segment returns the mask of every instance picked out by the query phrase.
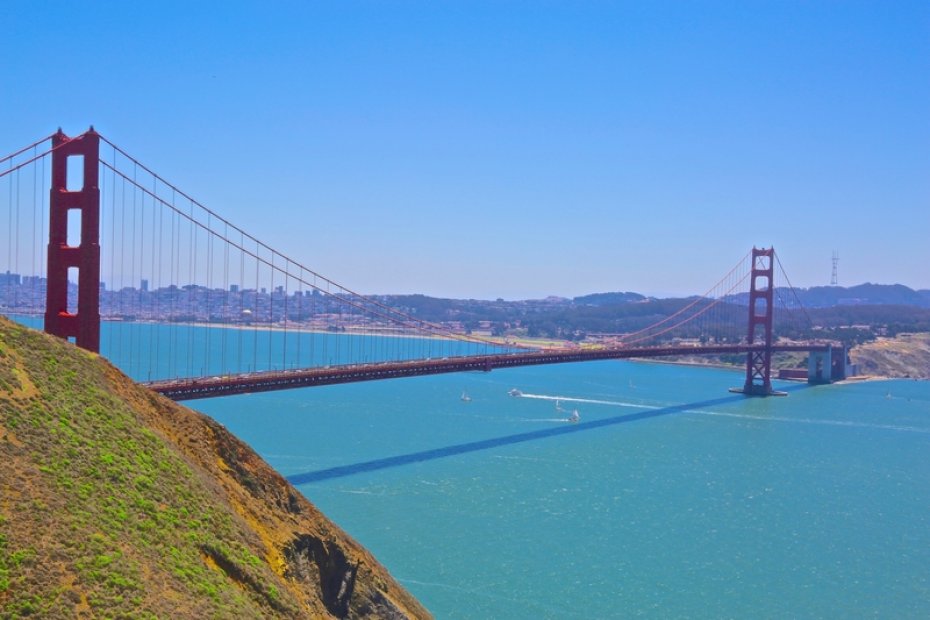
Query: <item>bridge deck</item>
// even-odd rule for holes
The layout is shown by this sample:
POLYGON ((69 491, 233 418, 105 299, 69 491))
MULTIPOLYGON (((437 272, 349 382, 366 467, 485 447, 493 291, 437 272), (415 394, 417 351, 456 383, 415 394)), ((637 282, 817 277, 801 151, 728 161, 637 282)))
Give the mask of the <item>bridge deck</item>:
MULTIPOLYGON (((680 346, 542 351, 392 362, 359 364, 281 371, 271 371, 207 378, 169 380, 144 383, 148 388, 174 400, 185 400, 268 391, 384 379, 469 371, 489 371, 501 368, 614 359, 645 358, 690 355, 744 354, 764 350, 762 345, 718 345, 714 346, 680 346)), ((772 352, 807 352, 828 350, 829 344, 772 345, 772 352)))

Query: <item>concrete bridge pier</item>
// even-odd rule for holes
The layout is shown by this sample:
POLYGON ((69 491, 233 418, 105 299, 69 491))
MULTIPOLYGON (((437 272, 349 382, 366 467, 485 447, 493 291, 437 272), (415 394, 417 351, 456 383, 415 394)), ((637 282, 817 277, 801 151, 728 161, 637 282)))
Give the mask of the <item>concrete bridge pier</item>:
POLYGON ((809 356, 808 369, 808 384, 827 384, 844 379, 849 375, 850 365, 847 348, 843 346, 830 346, 824 351, 812 351, 809 356))

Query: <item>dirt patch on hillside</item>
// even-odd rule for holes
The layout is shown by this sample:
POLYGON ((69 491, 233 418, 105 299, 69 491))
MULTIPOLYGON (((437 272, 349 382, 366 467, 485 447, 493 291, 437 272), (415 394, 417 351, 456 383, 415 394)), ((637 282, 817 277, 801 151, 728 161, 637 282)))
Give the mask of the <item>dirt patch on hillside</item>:
POLYGON ((856 347, 850 353, 853 363, 858 364, 860 374, 897 378, 913 378, 930 379, 930 334, 920 333, 918 334, 901 334, 894 338, 882 338, 856 347))

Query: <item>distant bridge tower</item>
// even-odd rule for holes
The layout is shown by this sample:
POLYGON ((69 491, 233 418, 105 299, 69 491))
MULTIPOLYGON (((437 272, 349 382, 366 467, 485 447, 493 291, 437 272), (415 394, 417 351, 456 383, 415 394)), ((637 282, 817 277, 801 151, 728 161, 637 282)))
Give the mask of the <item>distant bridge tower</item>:
POLYGON ((746 379, 742 392, 748 395, 774 395, 771 385, 771 368, 773 320, 774 256, 774 248, 764 249, 753 248, 749 305, 748 339, 746 344, 751 345, 763 344, 762 350, 747 353, 746 379))
POLYGON ((73 338, 77 346, 99 353, 100 336, 99 290, 100 286, 100 252, 99 239, 100 193, 98 185, 99 159, 99 136, 91 127, 89 131, 75 138, 69 138, 60 130, 53 136, 52 173, 50 196, 50 207, 45 332, 67 339, 73 338), (70 314, 68 304, 68 272, 72 267, 78 270, 77 313, 70 314), (76 246, 68 246, 68 215, 72 210, 80 213, 80 243, 76 246), (68 189, 68 165, 82 163, 83 175, 81 189, 68 189))

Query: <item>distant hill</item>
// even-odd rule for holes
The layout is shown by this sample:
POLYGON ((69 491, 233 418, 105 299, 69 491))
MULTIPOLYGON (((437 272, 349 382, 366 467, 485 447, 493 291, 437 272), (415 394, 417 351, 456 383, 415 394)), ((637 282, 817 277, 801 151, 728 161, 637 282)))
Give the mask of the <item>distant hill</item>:
POLYGON ((850 287, 832 287, 824 286, 807 289, 801 289, 797 292, 803 304, 808 307, 826 307, 838 305, 905 305, 923 307, 930 307, 930 295, 921 293, 901 284, 886 285, 866 283, 850 287))
MULTIPOLYGON (((519 301, 432 298, 424 295, 386 295, 379 298, 381 302, 428 321, 445 322, 465 331, 486 330, 495 336, 512 335, 518 337, 581 340, 589 334, 601 335, 630 333, 667 318, 695 301, 696 297, 658 299, 633 292, 605 292, 578 296, 571 300, 557 297, 519 301)), ((884 285, 868 283, 851 287, 816 287, 791 291, 783 288, 776 289, 776 305, 796 306, 799 299, 805 310, 806 318, 800 321, 791 316, 775 313, 780 335, 791 338, 825 337, 823 330, 847 329, 845 333, 830 336, 845 341, 908 332, 927 331, 930 327, 930 290, 915 291, 903 285, 884 285), (850 326, 855 326, 855 333, 847 331, 850 326)), ((715 327, 715 338, 737 338, 746 333, 742 323, 728 320, 715 327)), ((720 308, 730 306, 745 307, 748 303, 748 292, 725 297, 720 308)), ((690 331, 685 327, 678 337, 702 337, 699 323, 690 331)), ((743 317, 736 308, 732 308, 736 316, 743 317)))
MULTIPOLYGON (((824 286, 792 290, 779 286, 775 290, 776 298, 795 302, 795 294, 805 308, 827 308, 837 306, 870 305, 907 306, 930 308, 930 291, 916 291, 900 284, 889 285, 866 283, 850 287, 824 286)), ((728 301, 745 305, 748 301, 748 292, 729 296, 728 301)))
POLYGON ((370 554, 325 517, 253 451, 212 420, 139 387, 100 357, 0 318, 0 617, 279 618, 428 618, 428 612, 387 573, 370 554))
POLYGON ((639 293, 631 292, 610 292, 606 293, 600 293, 590 294, 574 298, 573 302, 577 305, 599 306, 616 305, 643 301, 647 298, 639 293))

